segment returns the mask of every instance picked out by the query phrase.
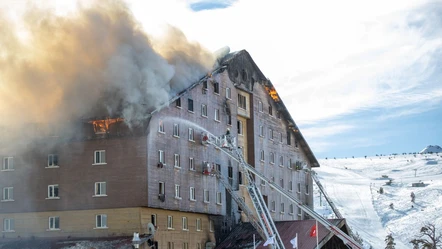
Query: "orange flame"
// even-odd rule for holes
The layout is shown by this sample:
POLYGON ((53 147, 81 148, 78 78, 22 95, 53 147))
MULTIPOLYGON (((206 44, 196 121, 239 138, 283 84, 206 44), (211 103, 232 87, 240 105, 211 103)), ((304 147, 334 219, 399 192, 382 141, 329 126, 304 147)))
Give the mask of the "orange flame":
POLYGON ((274 101, 279 102, 280 100, 278 95, 276 91, 273 87, 266 87, 268 86, 265 87, 267 91, 271 97, 274 101))
POLYGON ((93 126, 96 134, 101 134, 108 133, 109 131, 109 127, 110 125, 115 123, 124 121, 124 119, 122 118, 118 118, 112 119, 109 118, 101 120, 97 120, 89 121, 93 126))

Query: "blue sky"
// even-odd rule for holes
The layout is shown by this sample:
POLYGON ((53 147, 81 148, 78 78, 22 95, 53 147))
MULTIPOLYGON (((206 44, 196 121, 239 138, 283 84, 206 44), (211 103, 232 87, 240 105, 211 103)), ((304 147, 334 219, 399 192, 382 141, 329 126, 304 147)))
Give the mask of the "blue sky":
MULTIPOLYGON (((313 151, 318 158, 333 157, 346 157, 419 151, 428 145, 442 145, 442 1, 416 0, 364 1, 342 0, 316 2, 283 0, 266 1, 246 0, 227 1, 213 0, 127 0, 130 8, 146 32, 153 37, 164 35, 165 25, 172 25, 182 30, 189 40, 199 43, 211 51, 227 46, 233 51, 246 49, 266 76, 271 80, 313 151)), ((75 7, 74 1, 64 1, 48 0, 56 10, 63 13, 75 7)), ((8 0, 0 2, 9 10, 13 4, 26 2, 8 0)))

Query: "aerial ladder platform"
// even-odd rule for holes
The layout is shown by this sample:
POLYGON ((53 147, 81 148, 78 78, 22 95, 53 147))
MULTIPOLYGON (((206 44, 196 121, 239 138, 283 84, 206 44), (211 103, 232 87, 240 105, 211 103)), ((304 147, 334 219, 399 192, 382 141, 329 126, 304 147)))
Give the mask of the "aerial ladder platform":
MULTIPOLYGON (((231 193, 232 197, 242 209, 251 223, 265 241, 272 241, 271 248, 278 249, 285 249, 283 242, 280 237, 269 211, 260 191, 251 175, 252 174, 268 184, 271 187, 295 204, 303 211, 323 225, 327 229, 342 240, 345 244, 353 249, 362 249, 363 247, 350 236, 331 223, 308 206, 304 204, 290 193, 282 188, 266 177, 252 166, 246 163, 241 151, 236 144, 235 138, 228 134, 220 136, 216 136, 207 131, 203 131, 201 135, 203 145, 212 145, 239 163, 240 169, 243 173, 247 181, 246 188, 251 198, 256 215, 247 205, 242 198, 234 191, 229 183, 217 172, 215 173, 230 194, 231 193)), ((316 176, 315 182, 319 181, 316 176)))

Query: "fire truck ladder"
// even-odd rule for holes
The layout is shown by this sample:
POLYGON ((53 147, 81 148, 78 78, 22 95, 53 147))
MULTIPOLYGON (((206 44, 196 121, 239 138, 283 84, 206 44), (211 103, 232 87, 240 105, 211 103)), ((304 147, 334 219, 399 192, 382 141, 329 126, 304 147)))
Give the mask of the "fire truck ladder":
POLYGON ((341 219, 343 218, 341 214, 337 208, 334 204, 332 200, 331 200, 320 182, 318 178, 317 173, 311 170, 311 176, 312 178, 315 182, 319 189, 322 193, 324 197, 330 206, 332 210, 337 218, 341 219))
POLYGON ((254 209, 256 212, 256 217, 252 212, 241 197, 237 193, 233 191, 232 187, 220 175, 218 171, 216 174, 227 189, 239 206, 244 210, 247 217, 251 223, 257 230, 261 237, 266 241, 270 241, 271 248, 278 249, 285 249, 283 242, 279 235, 270 213, 260 191, 256 186, 248 170, 244 167, 246 163, 241 152, 237 147, 233 137, 226 135, 219 137, 217 137, 209 133, 202 133, 203 138, 202 140, 203 144, 211 144, 221 150, 232 158, 239 162, 240 168, 247 181, 246 188, 252 201, 254 209))
POLYGON ((309 207, 305 205, 291 194, 291 193, 285 190, 266 177, 252 166, 246 163, 242 155, 238 150, 233 138, 227 139, 231 136, 223 136, 220 138, 213 135, 207 132, 203 132, 202 137, 202 144, 209 144, 213 145, 238 162, 246 175, 248 181, 248 185, 252 185, 248 190, 255 208, 258 213, 258 218, 261 224, 266 224, 266 228, 268 228, 269 234, 272 234, 276 240, 275 246, 281 248, 285 248, 280 238, 276 228, 270 215, 267 215, 263 213, 270 214, 263 200, 261 193, 254 183, 249 173, 253 173, 257 177, 264 181, 282 195, 294 203, 302 210, 323 225, 328 230, 341 239, 345 244, 353 249, 362 249, 364 248, 350 236, 331 223, 326 219, 309 207), (236 150, 236 156, 231 152, 236 150), (257 205, 263 208, 258 210, 257 205), (267 224, 273 224, 273 226, 267 226, 267 224), (264 214, 265 215, 261 215, 260 212, 264 214))

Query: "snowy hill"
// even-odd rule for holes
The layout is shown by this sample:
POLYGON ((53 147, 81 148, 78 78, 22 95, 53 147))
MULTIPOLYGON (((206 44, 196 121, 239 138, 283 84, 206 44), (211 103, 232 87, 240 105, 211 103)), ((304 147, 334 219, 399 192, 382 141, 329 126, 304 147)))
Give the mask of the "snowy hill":
POLYGON ((428 146, 421 151, 420 152, 421 154, 430 153, 442 153, 442 148, 440 146, 436 145, 432 146, 434 145, 430 145, 428 146))
MULTIPOLYGON (((409 241, 416 237, 425 221, 435 223, 438 232, 442 232, 442 155, 432 154, 417 154, 412 155, 378 156, 376 157, 320 160, 321 168, 315 169, 324 188, 344 217, 354 233, 358 233, 365 243, 363 248, 385 248, 385 237, 391 233, 394 237, 397 249, 413 248, 409 241), (411 203, 411 191, 416 195, 415 203, 411 203), (412 183, 417 183, 423 187, 412 187, 412 183), (384 194, 378 193, 382 186, 384 194), (389 205, 393 203, 393 209, 389 205)), ((315 210, 327 217, 334 217, 324 199, 320 199, 317 187, 315 193, 315 210)))

